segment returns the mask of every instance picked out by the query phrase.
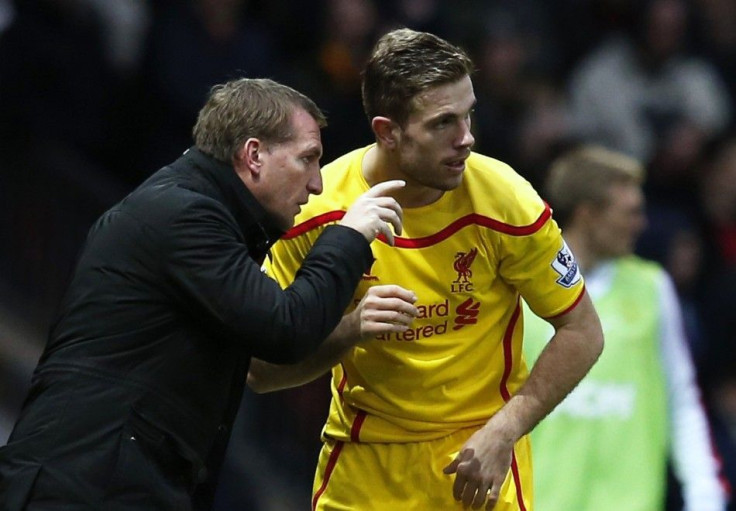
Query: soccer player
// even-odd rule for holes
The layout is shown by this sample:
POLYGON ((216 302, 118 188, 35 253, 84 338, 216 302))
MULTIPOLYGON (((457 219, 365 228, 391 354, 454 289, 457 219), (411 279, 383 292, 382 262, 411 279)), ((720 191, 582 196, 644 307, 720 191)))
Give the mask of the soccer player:
POLYGON ((314 483, 312 506, 315 510, 353 509, 391 511, 476 508, 503 510, 530 510, 533 503, 528 432, 575 386, 599 356, 603 341, 599 323, 574 259, 549 211, 532 187, 504 163, 472 152, 471 115, 476 101, 470 76, 474 65, 461 49, 429 33, 400 29, 385 34, 376 45, 363 72, 363 101, 376 141, 345 155, 323 168, 324 192, 306 205, 286 237, 274 247, 268 272, 286 286, 322 230, 342 217, 348 203, 373 184, 400 177, 407 186, 393 195, 402 206, 404 230, 391 248, 384 240, 372 243, 375 261, 355 293, 356 312, 348 312, 327 344, 303 364, 280 367, 254 361, 248 378, 252 389, 263 392, 305 383, 332 368, 332 399, 314 483), (556 328, 553 338, 530 375, 521 356, 521 295, 556 328), (396 314, 397 300, 391 284, 415 291, 419 313, 408 330, 373 335, 372 314, 396 314))
MULTIPOLYGON (((659 265, 632 255, 635 242, 645 225, 642 166, 635 159, 600 147, 586 146, 563 155, 552 165, 546 188, 548 198, 586 276, 588 289, 601 318, 607 344, 599 360, 582 382, 532 434, 536 497, 545 511, 592 510, 652 511, 665 509, 668 456, 672 458, 674 471, 683 488, 684 510, 724 511, 726 495, 718 477, 719 463, 714 455, 685 336, 681 311, 672 281, 659 265)), ((524 331, 524 351, 530 362, 536 359, 550 335, 546 324, 532 317, 524 331)))

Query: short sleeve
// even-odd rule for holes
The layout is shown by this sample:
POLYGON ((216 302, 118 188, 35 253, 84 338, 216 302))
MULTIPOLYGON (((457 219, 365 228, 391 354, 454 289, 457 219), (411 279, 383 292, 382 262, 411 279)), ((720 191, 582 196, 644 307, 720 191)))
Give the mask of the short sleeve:
POLYGON ((533 311, 541 317, 550 318, 564 313, 573 308, 583 294, 584 288, 584 281, 574 255, 563 239, 561 231, 554 219, 550 217, 533 233, 518 236, 504 235, 501 241, 500 276, 518 291, 533 311))

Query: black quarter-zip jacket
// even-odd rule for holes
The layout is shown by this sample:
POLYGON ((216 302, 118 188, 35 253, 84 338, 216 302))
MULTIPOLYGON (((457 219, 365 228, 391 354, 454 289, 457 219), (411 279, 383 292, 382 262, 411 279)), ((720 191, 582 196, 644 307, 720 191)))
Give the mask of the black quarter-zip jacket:
MULTIPOLYGON (((31 391, 7 446, 0 449, 0 497, 24 499, 17 481, 43 474, 56 484, 66 484, 92 507, 109 499, 120 454, 93 446, 119 441, 120 431, 129 428, 147 441, 152 458, 163 445, 183 461, 180 467, 165 457, 157 461, 171 481, 185 480, 191 494, 201 484, 200 508, 207 509, 242 394, 251 355, 273 363, 295 362, 311 353, 338 323, 371 256, 369 245, 357 231, 337 225, 326 229, 303 264, 292 285, 283 290, 260 269, 269 248, 282 235, 231 167, 191 147, 175 162, 160 170, 100 218, 90 231, 42 357, 34 373, 31 391)), ((186 509, 186 504, 172 504, 163 497, 156 509, 186 509)), ((30 483, 29 495, 40 490, 30 483)))

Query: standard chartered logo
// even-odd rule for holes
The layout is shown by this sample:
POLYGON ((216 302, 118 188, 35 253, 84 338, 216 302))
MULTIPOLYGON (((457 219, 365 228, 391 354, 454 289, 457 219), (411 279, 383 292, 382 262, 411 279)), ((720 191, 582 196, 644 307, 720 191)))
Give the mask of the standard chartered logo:
POLYGON ((453 312, 450 308, 450 301, 446 299, 442 302, 425 305, 417 305, 419 312, 415 326, 404 332, 399 332, 383 334, 376 337, 377 340, 386 341, 415 341, 448 333, 448 325, 452 322, 453 326, 452 330, 457 330, 466 326, 471 326, 477 324, 481 303, 469 298, 457 306, 453 312))
POLYGON ((633 414, 636 402, 637 389, 633 384, 591 381, 582 381, 552 413, 551 415, 562 414, 577 418, 595 419, 604 418, 611 418, 625 420, 630 418, 633 414))
POLYGON ((421 339, 443 334, 447 332, 449 312, 449 299, 442 302, 426 305, 417 305, 419 313, 416 320, 430 320, 429 324, 425 324, 421 326, 416 326, 404 332, 389 333, 377 336, 377 340, 388 341, 416 341, 421 339), (435 320, 436 317, 439 321, 435 320))

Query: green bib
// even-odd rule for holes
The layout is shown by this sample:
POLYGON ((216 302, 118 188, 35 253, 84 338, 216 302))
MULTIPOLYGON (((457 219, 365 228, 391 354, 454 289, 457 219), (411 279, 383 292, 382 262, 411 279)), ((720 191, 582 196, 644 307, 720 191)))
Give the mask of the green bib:
MULTIPOLYGON (((600 296, 592 296, 602 323, 606 343, 601 357, 581 383, 532 433, 535 499, 537 511, 655 511, 664 509, 667 448, 667 398, 659 344, 659 317, 658 286, 663 270, 655 264, 632 256, 613 262, 611 286, 600 296)), ((532 365, 553 333, 552 327, 524 307, 524 351, 528 366, 532 365)))

